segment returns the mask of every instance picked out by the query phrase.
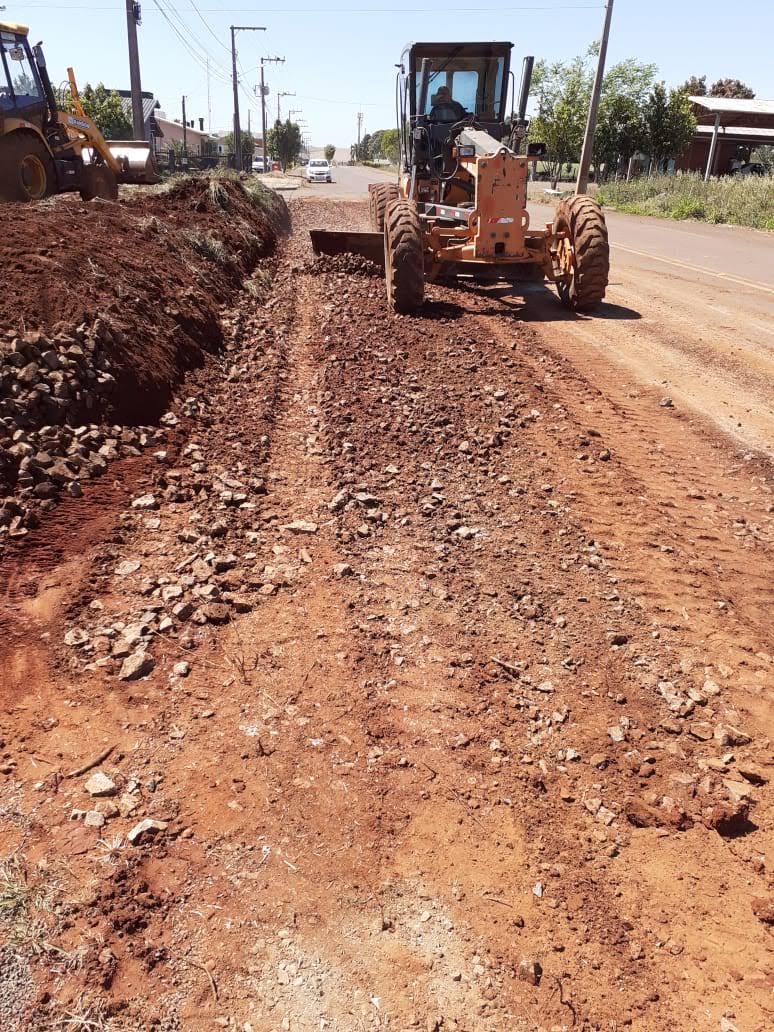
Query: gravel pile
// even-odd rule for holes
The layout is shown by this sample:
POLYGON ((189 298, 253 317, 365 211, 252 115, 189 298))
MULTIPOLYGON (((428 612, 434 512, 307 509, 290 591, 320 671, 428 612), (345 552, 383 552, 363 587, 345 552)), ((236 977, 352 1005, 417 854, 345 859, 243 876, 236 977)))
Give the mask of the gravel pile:
POLYGON ((94 422, 109 408, 117 387, 105 346, 121 346, 123 334, 104 319, 97 319, 91 328, 81 324, 72 334, 59 333, 52 337, 36 330, 20 336, 7 335, 0 345, 0 548, 4 539, 21 536, 38 524, 41 513, 53 507, 60 495, 81 496, 84 482, 104 474, 111 460, 141 453, 142 449, 156 443, 160 434, 149 427, 101 426, 94 422))

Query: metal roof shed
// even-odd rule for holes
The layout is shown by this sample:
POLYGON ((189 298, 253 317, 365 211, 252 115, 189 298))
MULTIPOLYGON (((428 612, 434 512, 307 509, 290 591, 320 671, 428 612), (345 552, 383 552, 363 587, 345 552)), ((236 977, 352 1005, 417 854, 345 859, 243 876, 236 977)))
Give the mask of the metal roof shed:
POLYGON ((692 96, 688 99, 693 103, 698 125, 703 130, 702 135, 707 131, 704 127, 711 127, 712 134, 705 174, 705 181, 709 179, 714 170, 718 143, 722 131, 730 137, 743 136, 750 138, 760 134, 762 141, 769 142, 767 138, 774 129, 774 101, 768 100, 692 96))

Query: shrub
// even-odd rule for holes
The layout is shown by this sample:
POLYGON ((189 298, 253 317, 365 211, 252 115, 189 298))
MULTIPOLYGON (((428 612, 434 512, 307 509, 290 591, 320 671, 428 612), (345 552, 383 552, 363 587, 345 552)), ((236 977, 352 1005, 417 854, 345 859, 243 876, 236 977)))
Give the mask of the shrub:
POLYGON ((679 173, 674 175, 643 177, 629 182, 612 180, 600 187, 597 197, 601 204, 634 214, 658 216, 677 219, 695 219, 715 223, 727 223, 774 231, 774 177, 727 177, 715 178, 705 183, 701 175, 694 173, 679 173))

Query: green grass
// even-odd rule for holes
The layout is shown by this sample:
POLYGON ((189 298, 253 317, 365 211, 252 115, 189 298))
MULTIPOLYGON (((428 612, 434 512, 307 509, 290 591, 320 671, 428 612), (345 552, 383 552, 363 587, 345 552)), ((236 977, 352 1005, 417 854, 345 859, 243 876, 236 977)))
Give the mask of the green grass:
POLYGON ((681 173, 681 174, 644 177, 630 181, 614 181, 600 185, 597 197, 601 204, 631 214, 655 216, 681 220, 692 219, 710 223, 724 223, 751 227, 763 230, 774 230, 774 177, 725 177, 713 179, 705 183, 701 174, 681 173))

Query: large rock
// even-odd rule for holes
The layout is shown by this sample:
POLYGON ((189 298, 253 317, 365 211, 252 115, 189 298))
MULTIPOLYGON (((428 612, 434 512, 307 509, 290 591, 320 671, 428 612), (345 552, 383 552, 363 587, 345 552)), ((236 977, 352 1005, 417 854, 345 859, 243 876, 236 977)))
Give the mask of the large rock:
POLYGON ((89 794, 96 797, 106 797, 114 795, 117 790, 116 784, 106 775, 101 771, 96 771, 86 782, 84 787, 89 794))
POLYGON ((119 673, 119 679, 126 681, 135 680, 148 674, 154 669, 155 661, 152 656, 143 649, 138 649, 124 660, 119 673))
POLYGON ((169 824, 165 821, 157 820, 146 818, 133 827, 127 835, 127 840, 133 845, 137 846, 153 838, 157 835, 167 830, 169 824))

